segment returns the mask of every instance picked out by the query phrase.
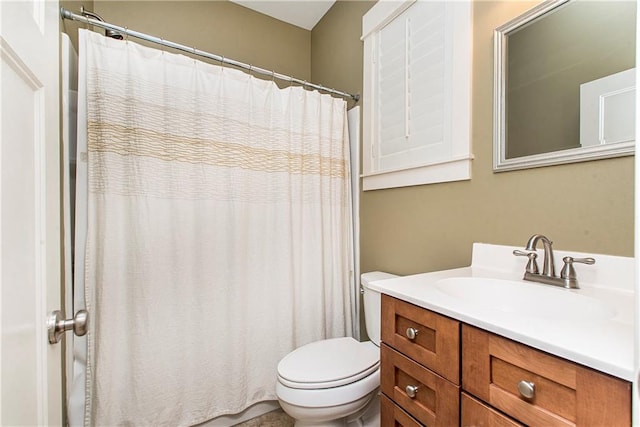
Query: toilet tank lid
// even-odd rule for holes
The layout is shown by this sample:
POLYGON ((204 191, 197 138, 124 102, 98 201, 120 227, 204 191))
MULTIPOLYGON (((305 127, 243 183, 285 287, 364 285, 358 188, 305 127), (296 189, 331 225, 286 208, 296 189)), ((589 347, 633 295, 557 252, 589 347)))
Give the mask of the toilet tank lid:
POLYGON ((389 273, 378 271, 374 271, 372 272, 361 273, 361 284, 365 286, 374 281, 396 278, 400 276, 389 273))

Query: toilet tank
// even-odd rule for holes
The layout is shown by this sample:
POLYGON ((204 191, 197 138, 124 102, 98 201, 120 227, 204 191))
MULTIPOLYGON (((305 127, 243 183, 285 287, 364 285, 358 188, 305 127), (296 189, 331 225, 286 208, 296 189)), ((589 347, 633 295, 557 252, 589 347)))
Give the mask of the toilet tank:
POLYGON ((375 271, 361 274, 361 282, 363 293, 363 298, 365 322, 367 333, 373 343, 379 346, 381 339, 381 294, 377 291, 370 289, 369 284, 374 281, 382 280, 399 277, 399 276, 384 272, 375 271))

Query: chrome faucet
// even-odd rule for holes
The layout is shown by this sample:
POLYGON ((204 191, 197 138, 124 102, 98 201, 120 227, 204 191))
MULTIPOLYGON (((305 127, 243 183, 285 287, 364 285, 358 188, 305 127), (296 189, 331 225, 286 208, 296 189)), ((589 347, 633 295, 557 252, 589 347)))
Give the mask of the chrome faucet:
POLYGON ((552 246, 552 242, 545 236, 540 234, 536 234, 531 236, 526 245, 525 251, 531 251, 535 252, 538 241, 542 241, 544 250, 543 269, 542 275, 549 277, 555 277, 555 267, 553 251, 552 246))
POLYGON ((523 278, 525 280, 564 287, 568 289, 579 289, 577 277, 573 263, 582 263, 590 265, 595 263, 595 258, 576 258, 568 256, 563 258, 564 265, 561 271, 560 277, 556 277, 552 243, 546 236, 539 234, 534 234, 528 241, 524 251, 514 250, 513 254, 517 256, 524 256, 528 257, 528 261, 523 278), (544 250, 543 270, 540 275, 537 264, 537 253, 536 248, 538 241, 542 241, 544 250))

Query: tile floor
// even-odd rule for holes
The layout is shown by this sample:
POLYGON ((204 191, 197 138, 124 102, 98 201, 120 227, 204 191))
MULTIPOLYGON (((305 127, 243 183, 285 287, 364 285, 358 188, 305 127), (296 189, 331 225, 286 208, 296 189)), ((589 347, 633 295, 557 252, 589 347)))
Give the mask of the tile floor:
POLYGON ((285 413, 280 409, 267 413, 261 416, 236 425, 236 427, 294 427, 294 420, 285 413))

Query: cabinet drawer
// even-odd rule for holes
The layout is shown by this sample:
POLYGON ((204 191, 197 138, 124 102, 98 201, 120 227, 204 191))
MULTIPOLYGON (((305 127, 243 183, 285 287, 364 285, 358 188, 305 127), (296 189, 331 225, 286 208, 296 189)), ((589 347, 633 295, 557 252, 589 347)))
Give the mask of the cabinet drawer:
POLYGON ((460 323, 456 321, 411 304, 386 295, 382 295, 382 341, 392 347, 449 380, 455 384, 460 385, 459 364, 460 360, 459 339, 460 323), (417 332, 414 339, 409 338, 411 329, 417 332))
POLYGON ((383 394, 380 396, 381 414, 381 427, 421 427, 421 424, 419 423, 399 407, 383 394))
POLYGON ((384 344, 381 347, 381 390, 398 405, 423 424, 430 426, 447 426, 458 425, 459 419, 459 387, 455 385, 384 344), (406 390, 408 386, 418 387, 414 397, 410 397, 406 390))
POLYGON ((465 393, 461 393, 461 427, 523 427, 523 425, 509 418, 470 396, 465 393))
POLYGON ((523 423, 531 425, 560 426, 629 426, 631 422, 631 384, 574 363, 464 324, 462 330, 462 388, 523 423), (522 381, 534 383, 534 392, 531 398, 522 397, 517 385, 522 381))

